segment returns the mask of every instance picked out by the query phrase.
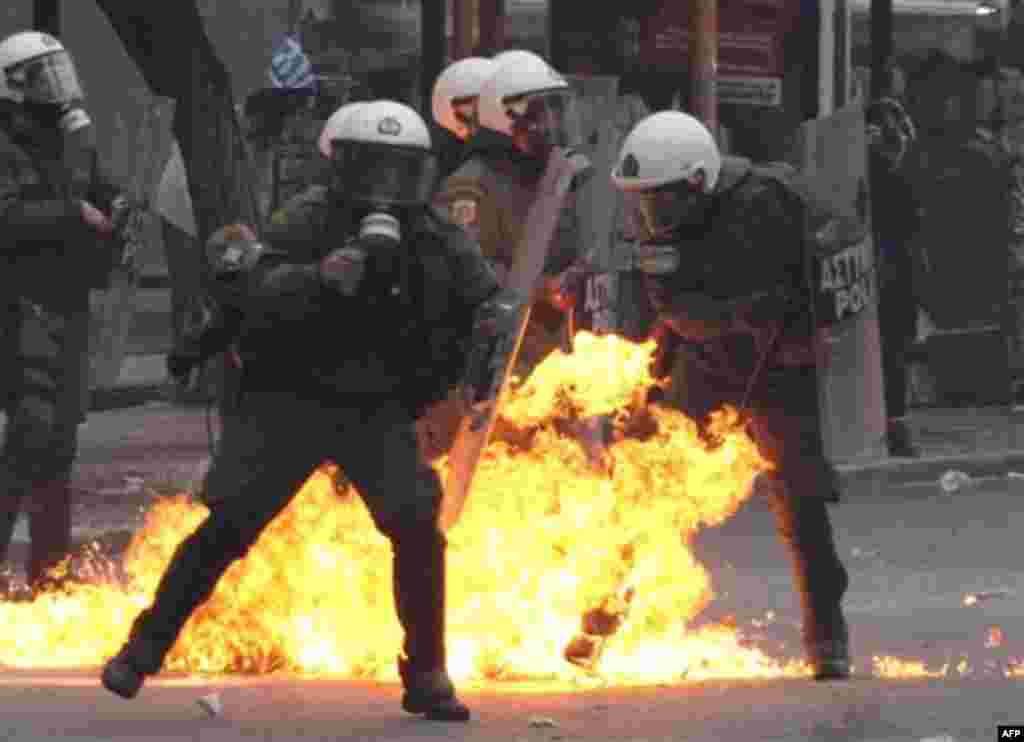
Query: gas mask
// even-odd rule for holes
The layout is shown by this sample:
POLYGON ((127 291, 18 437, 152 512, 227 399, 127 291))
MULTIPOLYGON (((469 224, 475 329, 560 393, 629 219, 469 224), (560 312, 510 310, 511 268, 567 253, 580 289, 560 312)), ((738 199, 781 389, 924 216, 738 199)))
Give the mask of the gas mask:
POLYGON ((660 187, 639 192, 636 202, 636 210, 640 221, 654 242, 664 242, 671 239, 674 234, 682 229, 698 227, 706 221, 712 198, 702 190, 702 178, 683 180, 660 187))
POLYGON ((70 56, 66 51, 59 51, 28 60, 7 70, 7 83, 11 89, 20 92, 23 97, 23 109, 40 125, 58 130, 66 134, 72 134, 90 125, 92 120, 84 108, 85 96, 70 56))
POLYGON ((370 253, 377 253, 388 254, 396 252, 402 242, 401 221, 395 216, 384 209, 380 208, 364 215, 360 220, 357 235, 358 242, 370 253))
POLYGON ((396 253, 403 239, 400 214, 410 209, 421 208, 428 203, 436 180, 437 160, 435 153, 429 150, 370 142, 336 140, 332 145, 334 177, 339 196, 343 201, 353 204, 358 222, 357 240, 367 251, 368 255, 396 253))
POLYGON ((523 96, 503 101, 505 112, 511 122, 511 132, 513 143, 521 152, 542 162, 546 162, 552 150, 557 147, 569 147, 578 143, 579 131, 574 95, 570 90, 557 89, 523 96))

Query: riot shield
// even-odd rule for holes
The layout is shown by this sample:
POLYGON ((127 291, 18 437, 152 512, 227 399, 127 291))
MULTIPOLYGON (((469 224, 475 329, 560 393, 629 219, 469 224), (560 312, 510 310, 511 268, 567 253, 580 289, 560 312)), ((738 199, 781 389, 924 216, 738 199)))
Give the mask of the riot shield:
POLYGON ((819 390, 823 440, 827 457, 836 464, 886 456, 886 422, 878 315, 878 271, 870 221, 865 123, 862 106, 850 106, 828 117, 807 122, 800 129, 793 164, 799 169, 801 185, 809 199, 807 234, 807 273, 821 348, 819 368, 819 390))
POLYGON ((550 164, 542 179, 534 201, 527 213, 521 245, 507 279, 505 289, 524 299, 515 308, 515 319, 483 348, 474 349, 462 391, 470 409, 461 421, 449 457, 439 518, 439 526, 446 532, 456 523, 461 514, 470 490, 480 457, 489 440, 530 315, 529 300, 542 273, 546 257, 557 226, 559 217, 574 180, 591 164, 583 155, 561 157, 550 164))

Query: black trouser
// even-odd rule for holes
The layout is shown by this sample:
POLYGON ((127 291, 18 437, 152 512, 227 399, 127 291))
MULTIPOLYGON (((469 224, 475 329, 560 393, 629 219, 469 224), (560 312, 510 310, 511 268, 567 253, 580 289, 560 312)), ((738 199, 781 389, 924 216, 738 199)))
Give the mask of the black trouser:
POLYGON ((88 313, 63 315, 32 311, 28 308, 17 326, 17 358, 0 360, 9 364, 7 379, 10 387, 4 410, 7 416, 6 434, 0 458, 0 562, 6 559, 16 519, 24 506, 29 515, 30 553, 26 572, 30 584, 38 584, 50 570, 68 555, 71 547, 71 473, 78 446, 78 428, 84 416, 87 378, 88 313))
POLYGON ((372 411, 330 408, 318 403, 296 401, 290 394, 246 394, 237 413, 225 419, 221 443, 206 480, 205 499, 211 511, 197 530, 180 544, 159 584, 153 604, 137 618, 132 636, 146 641, 153 664, 143 670, 156 673, 191 613, 211 595, 220 577, 235 560, 243 557, 272 519, 285 508, 314 469, 326 459, 337 463, 362 497, 378 529, 391 540, 394 562, 394 596, 397 616, 405 632, 404 654, 412 672, 440 670, 445 668, 445 540, 436 523, 442 491, 437 474, 422 460, 411 420, 405 412, 390 404, 372 411))
POLYGON ((906 416, 908 387, 907 351, 917 332, 917 301, 914 293, 912 264, 908 256, 898 254, 903 245, 895 245, 891 251, 897 254, 887 256, 882 267, 879 300, 879 327, 881 343, 885 402, 888 418, 901 418, 906 416))
MULTIPOLYGON (((749 431, 764 457, 776 465, 769 477, 772 486, 767 488, 776 520, 777 531, 790 554, 796 587, 801 597, 805 641, 811 644, 835 638, 832 634, 842 625, 840 602, 848 584, 848 575, 838 556, 826 503, 838 500, 838 476, 825 457, 820 423, 817 372, 811 366, 769 370, 756 384, 747 410, 750 416, 749 431)), ((690 368, 676 377, 691 380, 690 394, 673 395, 685 408, 683 412, 697 420, 726 403, 738 406, 743 400, 745 386, 721 379, 707 373, 703 366, 684 353, 679 361, 691 363, 690 368)))

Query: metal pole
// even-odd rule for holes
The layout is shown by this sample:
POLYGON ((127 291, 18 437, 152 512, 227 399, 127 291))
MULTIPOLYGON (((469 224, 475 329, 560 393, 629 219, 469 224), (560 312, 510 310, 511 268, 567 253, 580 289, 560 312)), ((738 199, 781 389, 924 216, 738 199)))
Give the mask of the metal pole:
POLYGON ((446 54, 446 0, 421 0, 421 23, 420 27, 421 55, 420 85, 424 108, 429 109, 433 84, 445 66, 446 54))
POLYGON ((43 31, 59 38, 61 30, 61 0, 34 0, 33 7, 33 28, 39 31, 43 31))
POLYGON ((708 128, 714 136, 718 139, 718 104, 715 80, 717 75, 718 53, 718 11, 717 0, 692 0, 690 26, 692 43, 690 45, 690 64, 692 83, 691 108, 694 113, 708 128))
POLYGON ((471 56, 478 43, 479 33, 479 5, 478 0, 451 0, 454 4, 453 11, 453 34, 455 39, 453 58, 458 59, 471 56))
POLYGON ((835 105, 835 86, 836 34, 835 24, 836 10, 836 0, 819 0, 818 84, 818 116, 827 116, 833 112, 835 105))
POLYGON ((302 0, 289 0, 288 11, 288 23, 289 31, 294 34, 299 34, 302 15, 302 0))
POLYGON ((893 0, 871 0, 870 9, 871 42, 872 56, 871 83, 871 99, 877 99, 888 94, 891 85, 889 65, 893 48, 893 0))

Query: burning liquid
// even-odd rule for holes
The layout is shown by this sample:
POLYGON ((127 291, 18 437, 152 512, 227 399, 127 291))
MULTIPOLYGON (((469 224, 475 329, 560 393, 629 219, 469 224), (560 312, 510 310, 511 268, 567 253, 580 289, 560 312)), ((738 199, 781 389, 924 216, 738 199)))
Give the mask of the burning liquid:
MULTIPOLYGON (((729 410, 715 418, 711 447, 699 437, 695 424, 678 413, 644 409, 639 396, 651 382, 646 370, 654 347, 582 333, 573 357, 555 353, 523 384, 515 387, 504 409, 499 434, 486 452, 464 517, 449 534, 448 631, 450 671, 460 681, 578 681, 582 672, 563 658, 566 647, 580 632, 582 616, 606 609, 628 590, 629 611, 601 653, 599 669, 606 681, 622 684, 722 677, 771 677, 806 673, 803 663, 781 663, 743 645, 735 629, 723 625, 690 632, 686 626, 713 598, 709 576, 690 554, 689 541, 700 528, 725 522, 749 495, 753 478, 768 467, 729 410), (576 419, 611 413, 614 435, 600 468, 568 430, 576 419)), ((339 497, 329 468, 314 472, 290 506, 272 523, 245 559, 230 567, 210 600, 194 614, 165 664, 165 669, 210 673, 289 671, 394 680, 401 633, 392 610, 390 548, 353 492, 339 497)), ((132 619, 147 605, 177 544, 203 520, 206 509, 185 495, 157 503, 124 557, 129 582, 99 579, 65 594, 43 595, 30 604, 0 604, 0 665, 26 668, 99 666, 125 639, 132 619)))

